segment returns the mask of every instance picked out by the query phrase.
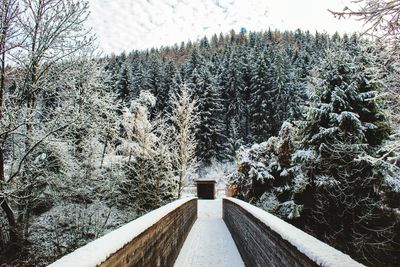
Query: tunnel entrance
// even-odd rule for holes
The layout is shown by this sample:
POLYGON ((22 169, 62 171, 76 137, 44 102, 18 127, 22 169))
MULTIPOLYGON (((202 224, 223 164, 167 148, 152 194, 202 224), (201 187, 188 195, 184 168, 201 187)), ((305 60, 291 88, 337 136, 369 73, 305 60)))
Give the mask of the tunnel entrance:
POLYGON ((200 199, 215 199, 215 189, 216 181, 214 180, 195 180, 195 181, 197 188, 197 197, 200 199))

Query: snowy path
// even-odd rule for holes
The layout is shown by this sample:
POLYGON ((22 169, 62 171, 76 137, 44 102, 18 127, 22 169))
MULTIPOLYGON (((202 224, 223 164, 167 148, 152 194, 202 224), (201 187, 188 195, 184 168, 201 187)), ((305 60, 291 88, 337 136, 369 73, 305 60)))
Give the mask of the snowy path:
POLYGON ((198 200, 198 218, 191 230, 185 242, 175 263, 174 267, 242 267, 244 264, 230 233, 222 218, 222 203, 221 198, 217 200, 198 200))

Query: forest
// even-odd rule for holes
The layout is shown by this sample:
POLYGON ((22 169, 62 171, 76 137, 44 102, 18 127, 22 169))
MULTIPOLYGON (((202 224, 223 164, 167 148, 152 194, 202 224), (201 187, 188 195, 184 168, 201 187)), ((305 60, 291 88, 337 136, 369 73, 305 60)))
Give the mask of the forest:
POLYGON ((212 166, 235 164, 237 169, 224 177, 237 196, 285 220, 369 266, 396 266, 400 264, 400 187, 399 61, 391 48, 356 34, 346 35, 304 31, 279 31, 266 27, 265 31, 255 32, 243 29, 170 46, 103 56, 96 55, 94 35, 83 25, 89 13, 87 3, 82 1, 28 0, 15 1, 7 0, 1 2, 0 72, 0 264, 20 266, 45 266, 65 254, 153 209, 180 197, 185 186, 212 166))
POLYGON ((398 66, 384 47, 355 35, 350 36, 335 34, 311 33, 298 30, 294 32, 282 32, 269 29, 264 32, 231 32, 227 35, 212 36, 211 40, 204 38, 198 42, 147 51, 135 51, 110 58, 106 69, 116 80, 111 83, 118 98, 128 103, 145 87, 160 101, 154 108, 154 113, 168 113, 171 92, 180 84, 184 83, 197 99, 198 125, 194 128, 197 144, 196 155, 201 165, 206 166, 215 161, 236 161, 237 170, 226 178, 236 190, 236 196, 260 207, 286 220, 316 237, 351 255, 360 261, 373 266, 399 264, 400 225, 399 220, 400 182, 397 101, 392 93, 397 87, 392 87, 398 76, 398 66))

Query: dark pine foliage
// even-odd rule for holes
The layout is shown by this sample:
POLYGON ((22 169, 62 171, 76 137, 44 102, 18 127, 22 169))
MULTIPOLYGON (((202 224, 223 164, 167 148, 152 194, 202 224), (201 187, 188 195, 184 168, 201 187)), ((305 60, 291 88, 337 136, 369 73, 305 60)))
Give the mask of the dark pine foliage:
POLYGON ((354 51, 358 41, 357 37, 341 37, 347 42, 342 42, 339 35, 330 36, 326 34, 316 33, 315 35, 298 30, 294 32, 282 32, 269 30, 264 32, 236 33, 232 31, 227 35, 215 35, 209 40, 205 37, 198 42, 177 45, 163 48, 144 51, 135 51, 110 58, 107 68, 110 77, 108 81, 126 105, 139 94, 140 90, 149 90, 158 98, 153 114, 169 112, 169 93, 181 83, 187 84, 199 101, 198 111, 202 120, 197 131, 199 143, 197 154, 204 163, 210 162, 213 158, 222 159, 232 158, 239 147, 253 142, 265 140, 278 133, 283 121, 301 118, 300 107, 305 98, 305 86, 310 70, 320 62, 326 48, 335 46, 354 51))

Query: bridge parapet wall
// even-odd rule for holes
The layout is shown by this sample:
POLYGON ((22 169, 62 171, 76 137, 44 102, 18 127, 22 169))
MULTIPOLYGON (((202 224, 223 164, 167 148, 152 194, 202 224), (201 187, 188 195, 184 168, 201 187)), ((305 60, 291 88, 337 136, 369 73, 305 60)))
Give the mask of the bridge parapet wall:
POLYGON ((100 238, 95 240, 88 244, 67 255, 50 265, 52 267, 78 267, 111 266, 115 267, 136 266, 173 266, 173 265, 188 234, 197 217, 197 198, 187 198, 172 202, 143 216, 100 238))
POLYGON ((355 261, 349 256, 339 251, 297 228, 292 225, 287 223, 273 215, 250 204, 240 200, 232 198, 223 198, 223 219, 228 227, 241 255, 243 260, 247 266, 324 266, 329 267, 338 266, 364 266, 355 261))

